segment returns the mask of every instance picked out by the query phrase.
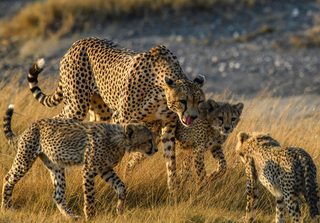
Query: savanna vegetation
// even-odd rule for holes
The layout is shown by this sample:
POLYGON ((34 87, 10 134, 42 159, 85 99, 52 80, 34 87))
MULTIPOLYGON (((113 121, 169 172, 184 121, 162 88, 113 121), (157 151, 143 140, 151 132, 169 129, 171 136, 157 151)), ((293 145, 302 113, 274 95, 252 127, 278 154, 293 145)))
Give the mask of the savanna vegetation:
MULTIPOLYGON (((200 194, 195 194, 194 186, 192 182, 179 192, 179 201, 175 204, 170 202, 166 185, 166 177, 165 164, 161 152, 143 162, 135 170, 131 179, 125 179, 128 189, 128 208, 124 216, 118 217, 115 212, 116 197, 112 189, 98 178, 96 189, 96 207, 99 213, 93 222, 226 222, 240 222, 245 210, 245 178, 243 164, 239 163, 234 151, 236 140, 236 133, 241 130, 269 132, 284 145, 293 145, 303 147, 308 151, 319 167, 320 123, 319 108, 308 105, 303 97, 299 97, 288 99, 270 98, 265 94, 252 99, 236 99, 244 101, 245 107, 241 121, 226 143, 224 149, 228 165, 228 171, 222 178, 213 182, 200 194)), ((14 210, 2 212, 0 216, 0 222, 62 222, 66 221, 56 208, 52 199, 53 187, 48 173, 41 162, 36 162, 31 171, 19 182, 14 192, 14 210)), ((9 85, 1 90, 0 110, 4 113, 9 103, 14 103, 16 108, 13 120, 13 128, 15 132, 19 133, 34 121, 46 117, 50 117, 58 113, 61 108, 57 108, 52 110, 42 107, 25 88, 15 90, 9 85)), ((76 167, 67 170, 67 196, 70 206, 77 213, 82 215, 83 202, 81 168, 76 167)), ((258 222, 270 222, 274 214, 274 200, 261 186, 258 209, 258 222)), ((1 135, 0 146, 1 150, 0 159, 0 185, 5 174, 9 169, 15 154, 15 149, 8 146, 2 133, 1 135)), ((208 152, 206 159, 207 171, 212 171, 217 165, 208 152)), ((228 94, 207 96, 220 100, 236 101, 228 94)), ((54 88, 54 81, 40 79, 41 83, 48 83, 43 89, 48 92, 54 88)), ((116 170, 124 180, 124 168, 126 163, 126 157, 116 170)), ((308 220, 308 212, 304 210, 304 218, 308 220)), ((178 165, 182 163, 178 154, 178 165)))
MULTIPOLYGON (((116 197, 113 190, 100 179, 96 178, 96 207, 98 215, 92 222, 183 222, 190 223, 219 222, 241 222, 245 212, 245 180, 244 167, 235 154, 236 134, 240 131, 259 131, 268 132, 284 146, 297 146, 307 149, 320 170, 320 127, 319 96, 271 97, 268 91, 254 97, 241 97, 227 93, 219 94, 206 93, 208 98, 234 102, 243 101, 245 105, 241 121, 224 145, 224 150, 228 165, 227 173, 220 179, 210 183, 202 193, 196 195, 193 182, 180 190, 178 203, 172 203, 168 198, 166 169, 161 150, 153 157, 147 159, 138 166, 130 179, 125 179, 124 172, 127 156, 116 169, 128 188, 128 206, 124 215, 120 217, 115 214, 116 197)), ((69 35, 83 34, 98 24, 105 23, 110 19, 120 19, 134 15, 146 15, 166 10, 182 11, 186 9, 209 9, 217 5, 229 5, 242 4, 249 7, 258 2, 266 2, 267 0, 115 0, 79 0, 75 1, 61 0, 45 0, 41 1, 32 1, 12 16, 0 20, 0 47, 3 39, 9 40, 8 45, 12 42, 33 41, 35 36, 44 39, 65 37, 69 35)), ((17 185, 14 191, 13 210, 0 211, 0 223, 27 222, 51 222, 55 223, 68 222, 59 212, 52 199, 53 188, 49 174, 41 162, 37 161, 31 170, 17 185)), ((45 108, 34 99, 26 86, 26 73, 13 74, 6 79, 0 79, 0 118, 11 102, 16 106, 12 124, 14 132, 20 133, 34 121, 42 118, 55 116, 62 109, 61 105, 53 109, 45 108)), ((81 167, 74 167, 67 170, 67 198, 69 207, 82 217, 78 222, 83 222, 83 201, 81 167)), ((319 34, 319 24, 315 18, 314 26, 298 35, 288 35, 290 44, 301 47, 312 47, 320 45, 319 34)), ((257 222, 271 222, 274 217, 274 198, 260 186, 260 194, 258 204, 257 222)), ((8 146, 4 135, 0 133, 0 184, 2 186, 3 178, 9 169, 16 153, 15 149, 8 146)), ((57 83, 57 75, 50 77, 41 74, 38 81, 45 92, 53 92, 57 83)), ((254 32, 238 37, 239 42, 247 42, 264 34, 273 32, 272 27, 266 25, 254 32)), ((55 58, 48 51, 56 46, 42 45, 37 42, 42 40, 37 39, 31 52, 41 51, 55 58)), ((14 59, 5 66, 0 65, 3 70, 19 62, 14 60, 21 55, 26 47, 21 49, 17 47, 17 55, 10 56, 14 59)), ((206 159, 208 173, 216 167, 216 163, 208 152, 206 159)), ((303 208, 303 217, 306 222, 310 221, 307 210, 303 208)), ((181 164, 181 157, 177 151, 178 171, 181 164)), ((1 58, 7 58, 6 53, 1 53, 1 58)), ((25 56, 18 59, 24 63, 25 56)), ((27 64, 19 64, 19 66, 27 66, 27 64)))

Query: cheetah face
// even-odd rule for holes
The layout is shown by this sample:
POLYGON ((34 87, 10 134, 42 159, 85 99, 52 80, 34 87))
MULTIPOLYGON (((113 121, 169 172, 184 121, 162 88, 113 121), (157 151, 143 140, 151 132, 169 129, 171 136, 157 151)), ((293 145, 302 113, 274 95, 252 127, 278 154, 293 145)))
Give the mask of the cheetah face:
POLYGON ((158 150, 155 142, 154 141, 152 133, 145 125, 141 124, 135 124, 131 123, 126 126, 125 130, 128 141, 131 148, 130 152, 140 152, 150 156, 157 152, 158 150))
POLYGON ((191 125, 195 119, 199 117, 200 113, 199 109, 200 109, 202 103, 204 103, 205 97, 203 92, 201 88, 204 82, 204 76, 199 76, 194 79, 194 81, 184 80, 177 80, 175 81, 166 76, 165 75, 164 81, 166 85, 165 90, 166 91, 167 105, 169 109, 177 114, 182 124, 187 127, 191 125))
POLYGON ((206 104, 207 104, 207 118, 208 120, 214 128, 218 128, 221 134, 227 136, 230 134, 237 125, 240 120, 240 118, 243 108, 243 103, 233 104, 220 102, 216 102, 213 100, 208 100, 206 104))

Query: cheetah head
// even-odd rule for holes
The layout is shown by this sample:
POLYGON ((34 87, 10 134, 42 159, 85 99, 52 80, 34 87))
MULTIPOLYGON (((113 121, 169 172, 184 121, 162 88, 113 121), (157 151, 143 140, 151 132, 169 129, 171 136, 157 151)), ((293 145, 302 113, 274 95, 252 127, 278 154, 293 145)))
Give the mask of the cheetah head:
POLYGON ((196 118, 200 116, 200 108, 202 103, 204 103, 205 97, 203 92, 201 88, 204 82, 204 76, 199 75, 192 81, 184 79, 173 80, 167 76, 164 76, 165 88, 166 95, 167 101, 167 105, 170 110, 174 112, 178 115, 181 122, 184 126, 190 126, 196 118))
POLYGON ((230 134, 237 125, 240 120, 240 117, 244 106, 243 103, 232 104, 228 103, 221 102, 217 102, 213 100, 210 99, 206 101, 207 119, 211 124, 213 128, 217 128, 220 132, 221 134, 226 136, 230 134))
POLYGON ((248 157, 254 150, 258 150, 262 148, 264 149, 264 150, 268 148, 272 149, 281 147, 280 143, 276 140, 269 135, 271 134, 259 132, 253 132, 249 133, 245 132, 241 132, 237 135, 238 141, 237 139, 236 151, 240 156, 243 162, 245 162, 246 157, 248 157))
POLYGON ((158 150, 155 142, 154 141, 152 133, 145 125, 141 124, 133 123, 129 123, 131 124, 125 125, 125 133, 127 141, 127 145, 129 145, 129 152, 140 152, 150 156, 157 152, 158 150))

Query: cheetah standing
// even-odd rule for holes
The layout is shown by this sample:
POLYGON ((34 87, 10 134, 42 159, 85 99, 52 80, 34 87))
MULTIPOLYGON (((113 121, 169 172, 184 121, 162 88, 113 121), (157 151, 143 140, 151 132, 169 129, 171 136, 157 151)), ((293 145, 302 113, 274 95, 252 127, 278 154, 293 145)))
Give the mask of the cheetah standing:
POLYGON ((74 165, 83 165, 83 178, 84 200, 85 201, 84 210, 86 218, 91 218, 94 214, 94 177, 98 175, 113 187, 118 196, 117 212, 121 214, 124 208, 126 195, 126 190, 125 186, 121 180, 113 170, 113 167, 119 163, 126 152, 138 151, 150 155, 154 154, 157 150, 153 139, 152 134, 148 128, 140 124, 135 124, 115 125, 103 123, 84 123, 71 119, 43 119, 35 122, 20 135, 16 137, 11 129, 11 122, 13 111, 13 106, 9 106, 4 121, 4 131, 10 145, 17 145, 18 150, 12 166, 10 170, 4 179, 1 208, 10 208, 12 205, 12 193, 15 185, 28 171, 32 166, 38 156, 50 172, 53 183, 55 187, 54 200, 61 213, 66 216, 75 217, 67 207, 65 196, 65 168, 74 165))
POLYGON ((286 205, 293 222, 300 222, 301 213, 300 212, 300 202, 299 194, 303 195, 309 207, 310 216, 313 218, 320 214, 317 205, 319 201, 316 174, 316 167, 310 155, 304 150, 300 148, 292 147, 282 148, 280 144, 269 135, 260 133, 250 133, 240 132, 238 135, 238 141, 236 150, 242 160, 245 164, 247 179, 247 193, 246 220, 251 221, 254 217, 251 213, 255 207, 254 199, 256 195, 256 184, 257 178, 276 198, 276 223, 284 223, 284 213, 285 215, 284 205, 286 205))
MULTIPOLYGON (((232 104, 225 102, 217 102, 210 99, 205 102, 201 108, 201 117, 194 121, 193 125, 190 127, 186 127, 178 121, 175 136, 176 136, 177 148, 187 154, 187 155, 183 162, 183 167, 181 176, 182 180, 181 185, 183 185, 191 175, 191 165, 193 160, 197 176, 197 183, 199 187, 205 182, 206 174, 204 160, 204 155, 206 151, 210 151, 214 159, 218 160, 218 169, 212 172, 209 177, 208 180, 212 181, 223 175, 226 171, 227 165, 222 148, 222 145, 226 140, 228 136, 238 124, 243 108, 243 103, 232 104)), ((145 156, 140 153, 131 153, 127 168, 126 173, 129 177, 134 168, 145 156)), ((156 136, 159 131, 159 127, 157 125, 152 126, 156 136)))
POLYGON ((39 102, 48 107, 57 106, 63 99, 64 107, 59 116, 63 118, 72 118, 83 120, 94 103, 96 96, 100 97, 110 111, 114 111, 118 114, 114 117, 117 123, 127 123, 132 119, 146 123, 161 122, 162 132, 162 140, 166 162, 168 178, 168 186, 171 192, 175 189, 176 177, 175 139, 174 132, 178 118, 185 126, 190 126, 199 115, 198 106, 205 101, 204 93, 201 88, 205 79, 200 75, 192 81, 188 80, 181 68, 177 59, 165 46, 157 46, 144 53, 138 53, 125 49, 120 48, 110 41, 93 38, 88 38, 76 41, 60 61, 60 78, 58 86, 52 95, 45 95, 39 87, 37 79, 44 66, 44 60, 40 60, 30 69, 28 77, 29 86, 34 96, 39 102))
POLYGON ((197 176, 197 184, 201 187, 206 177, 206 171, 204 161, 204 155, 206 151, 210 151, 214 159, 218 161, 218 168, 211 173, 207 180, 212 181, 225 174, 227 169, 227 165, 222 147, 223 143, 227 140, 227 138, 237 125, 239 123, 241 114, 243 109, 243 103, 232 104, 225 102, 217 102, 210 99, 205 102, 206 108, 204 117, 197 119, 191 127, 187 128, 180 123, 177 124, 176 134, 177 142, 177 147, 187 153, 187 155, 183 162, 182 179, 185 182, 191 174, 191 164, 193 158, 193 161, 197 176))

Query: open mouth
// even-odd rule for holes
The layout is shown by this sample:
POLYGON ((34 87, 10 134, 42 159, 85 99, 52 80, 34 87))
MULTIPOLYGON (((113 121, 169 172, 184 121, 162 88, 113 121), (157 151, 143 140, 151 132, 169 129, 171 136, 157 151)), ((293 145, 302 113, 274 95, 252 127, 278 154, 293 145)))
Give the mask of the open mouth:
POLYGON ((192 117, 191 116, 187 116, 182 118, 182 123, 187 126, 190 126, 193 122, 194 121, 192 117))

